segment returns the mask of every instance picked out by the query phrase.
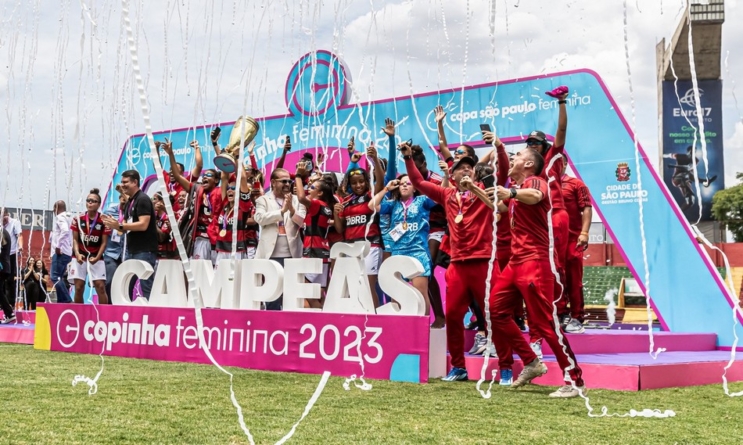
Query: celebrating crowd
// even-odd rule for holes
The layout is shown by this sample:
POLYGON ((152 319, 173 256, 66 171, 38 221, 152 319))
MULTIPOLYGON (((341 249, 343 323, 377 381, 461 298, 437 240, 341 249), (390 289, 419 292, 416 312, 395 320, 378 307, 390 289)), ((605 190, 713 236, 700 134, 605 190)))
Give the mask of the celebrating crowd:
MULTIPOLYGON (((292 144, 287 136, 281 157, 271 172, 259 170, 252 148, 248 147, 250 166, 241 166, 240 175, 204 169, 200 147, 194 142, 195 166, 189 173, 176 161, 170 140, 156 144, 169 157, 169 171, 164 174, 168 194, 145 195, 137 170, 124 171, 117 189, 119 203, 101 213, 101 194, 94 188, 86 198, 86 213, 74 216, 66 212, 65 202, 56 202, 51 275, 59 302, 71 302, 64 277, 73 285, 75 302, 82 302, 86 280, 93 284, 100 303, 108 303, 113 272, 123 259, 140 259, 155 267, 158 260, 179 258, 173 235, 178 230, 189 258, 210 260, 216 267, 222 258, 272 259, 282 264, 286 258, 321 258, 324 265, 321 273, 306 276, 307 281, 326 286, 334 268, 329 254, 333 243, 367 241, 371 247, 364 268, 377 306, 391 299, 377 287, 377 276, 382 260, 392 255, 406 255, 419 261, 424 272, 409 281, 423 296, 434 328, 445 328, 452 368, 445 381, 467 380, 464 347, 464 329, 477 329, 472 354, 498 355, 501 385, 521 386, 548 372, 542 361, 541 344, 546 341, 566 375, 566 382, 552 397, 575 397, 584 386, 579 367, 565 333, 583 333, 582 260, 591 220, 591 203, 588 189, 579 179, 567 176, 564 149, 567 127, 566 86, 546 93, 558 101, 559 113, 553 144, 538 129, 528 134, 525 147, 512 156, 487 125, 482 125, 482 139, 494 149, 479 159, 473 147, 463 144, 450 152, 444 129, 446 114, 441 106, 434 109, 438 130, 441 177, 428 169, 424 148, 409 141, 397 143, 395 123, 388 118, 382 130, 389 138, 388 159, 380 158, 373 143, 359 152, 353 137, 347 146, 351 162, 344 174, 322 171, 323 159, 306 153, 292 173, 283 166, 292 144), (446 268, 446 308, 433 269, 446 268), (514 350, 526 366, 515 380, 512 371, 514 350), (165 204, 171 204, 179 225, 171 228, 165 204), (398 151, 407 173, 398 175, 398 151), (492 323, 492 342, 487 338, 487 316, 492 323), (527 319, 530 341, 523 336, 527 319), (472 313, 471 323, 462 322, 468 312, 472 313), (264 192, 264 174, 270 179, 264 192)), ((130 292, 149 299, 152 276, 130 292)), ((36 280, 44 274, 29 261, 27 280, 36 280)), ((218 128, 210 135, 216 154, 221 153, 218 128)), ((282 310, 282 298, 265 305, 266 310, 282 310)), ((322 307, 324 300, 307 300, 307 306, 322 307)))

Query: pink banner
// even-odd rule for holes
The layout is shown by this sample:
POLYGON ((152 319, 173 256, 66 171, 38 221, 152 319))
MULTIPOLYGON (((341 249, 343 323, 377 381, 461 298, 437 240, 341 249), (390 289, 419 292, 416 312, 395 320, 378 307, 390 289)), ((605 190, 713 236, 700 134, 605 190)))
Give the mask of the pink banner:
MULTIPOLYGON (((429 324, 426 316, 357 315, 311 312, 291 312, 240 310, 203 309, 204 335, 207 345, 215 359, 222 365, 262 370, 296 372, 318 374, 328 371, 337 376, 360 375, 362 359, 367 378, 426 383, 428 375, 429 324)), ((35 343, 36 349, 105 355, 181 362, 210 363, 204 352, 200 350, 194 309, 135 306, 101 306, 66 304, 38 304, 35 343)))

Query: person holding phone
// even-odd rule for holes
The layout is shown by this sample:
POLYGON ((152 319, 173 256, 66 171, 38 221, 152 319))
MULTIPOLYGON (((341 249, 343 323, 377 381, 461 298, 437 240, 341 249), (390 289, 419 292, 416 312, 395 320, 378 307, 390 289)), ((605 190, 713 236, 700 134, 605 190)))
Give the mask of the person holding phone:
POLYGON ((29 257, 26 265, 21 274, 23 282, 23 287, 25 292, 24 309, 27 310, 35 310, 41 289, 42 271, 36 267, 36 261, 33 257, 29 257))

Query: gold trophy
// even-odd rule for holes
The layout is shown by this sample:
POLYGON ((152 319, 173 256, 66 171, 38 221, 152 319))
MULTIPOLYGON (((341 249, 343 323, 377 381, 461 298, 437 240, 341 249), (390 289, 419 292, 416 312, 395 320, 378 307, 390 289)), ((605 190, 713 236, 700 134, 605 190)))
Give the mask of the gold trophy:
POLYGON ((240 116, 233 125, 228 144, 225 148, 222 153, 216 156, 213 161, 216 168, 226 173, 230 174, 235 173, 236 170, 241 148, 249 145, 253 140, 257 134, 260 128, 258 124, 253 118, 246 116, 240 116))

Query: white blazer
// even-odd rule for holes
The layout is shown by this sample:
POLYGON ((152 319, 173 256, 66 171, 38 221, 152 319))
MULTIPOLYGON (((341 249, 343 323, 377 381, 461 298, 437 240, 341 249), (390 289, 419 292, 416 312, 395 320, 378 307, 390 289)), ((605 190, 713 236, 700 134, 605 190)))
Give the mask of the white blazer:
MULTIPOLYGON (((282 220, 281 207, 277 202, 274 194, 270 192, 256 199, 255 204, 256 209, 254 216, 255 222, 261 226, 261 230, 256 255, 256 259, 269 259, 274 251, 278 236, 278 222, 282 220)), ((304 206, 300 204, 296 196, 292 194, 292 204, 295 212, 292 217, 288 212, 283 215, 283 221, 290 250, 293 258, 302 258, 303 245, 300 234, 300 230, 303 225, 306 214, 306 210, 304 206)))

